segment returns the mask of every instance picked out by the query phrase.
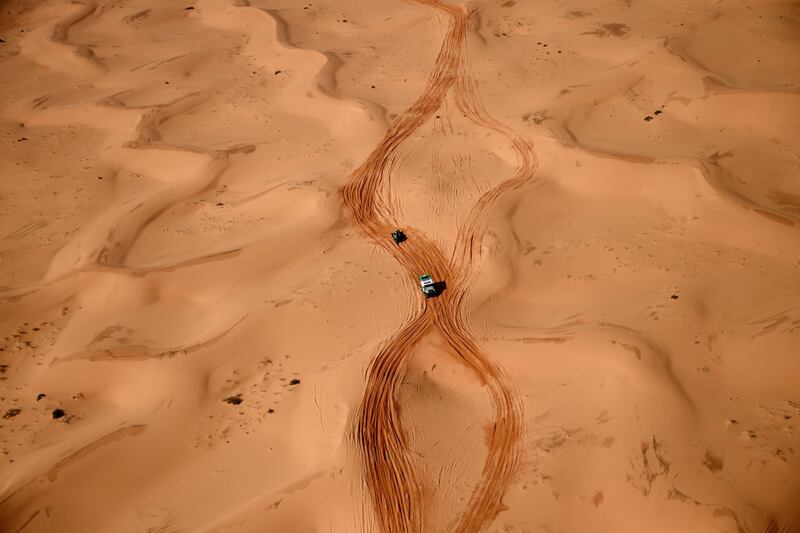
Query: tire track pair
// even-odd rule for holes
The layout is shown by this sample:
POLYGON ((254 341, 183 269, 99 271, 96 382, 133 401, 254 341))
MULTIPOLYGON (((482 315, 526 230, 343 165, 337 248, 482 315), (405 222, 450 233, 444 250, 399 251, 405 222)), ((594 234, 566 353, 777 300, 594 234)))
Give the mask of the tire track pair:
POLYGON ((523 183, 533 175, 536 165, 531 146, 507 127, 490 117, 478 99, 465 52, 469 15, 463 7, 445 4, 438 0, 417 0, 449 17, 450 24, 423 92, 409 108, 398 116, 380 144, 354 173, 351 182, 343 188, 343 198, 354 223, 364 235, 378 243, 402 265, 416 284, 416 275, 426 271, 439 280, 452 280, 452 287, 438 298, 418 304, 407 324, 383 346, 369 367, 364 395, 355 419, 355 438, 361 454, 365 479, 379 526, 386 533, 421 532, 425 514, 421 483, 408 449, 408 437, 402 425, 398 398, 408 356, 420 340, 435 328, 449 344, 458 359, 469 368, 487 391, 493 408, 494 419, 487 433, 487 457, 480 481, 453 529, 460 532, 477 532, 492 519, 502 507, 502 498, 518 464, 521 427, 521 408, 500 370, 470 336, 465 305, 489 209, 506 191, 523 183), (393 214, 380 194, 403 142, 430 119, 452 89, 459 109, 473 122, 502 134, 510 141, 520 160, 520 165, 511 177, 479 198, 459 232, 455 248, 449 260, 432 241, 413 229, 406 231, 409 239, 398 248, 387 238, 393 227, 393 214))

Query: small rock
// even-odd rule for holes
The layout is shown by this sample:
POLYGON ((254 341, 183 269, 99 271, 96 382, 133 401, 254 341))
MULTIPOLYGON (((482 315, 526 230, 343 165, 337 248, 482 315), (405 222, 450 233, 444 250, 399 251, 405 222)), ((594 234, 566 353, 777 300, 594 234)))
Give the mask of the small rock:
POLYGON ((296 378, 294 378, 288 383, 291 385, 295 385, 300 384, 300 380, 296 378))
POLYGON ((52 418, 54 419, 58 419, 64 417, 66 413, 63 409, 59 408, 52 410, 52 418))
POLYGON ((270 414, 274 413, 274 409, 270 408, 267 411, 268 414, 270 414))
POLYGON ((191 6, 184 8, 184 10, 194 10, 195 8, 191 6))
POLYGON ((47 396, 46 395, 45 393, 39 393, 36 398, 37 401, 39 401, 47 396))
POLYGON ((654 117, 647 115, 649 116, 644 117, 644 120, 647 121, 651 121, 653 118, 654 117))
POLYGON ((16 416, 21 412, 21 408, 14 408, 7 410, 5 414, 3 415, 3 419, 8 419, 12 418, 16 416))
POLYGON ((678 295, 676 294, 672 294, 670 298, 674 300, 678 299, 678 295))
POLYGON ((225 402, 233 405, 237 405, 243 403, 243 399, 240 394, 238 394, 225 398, 224 400, 225 402))

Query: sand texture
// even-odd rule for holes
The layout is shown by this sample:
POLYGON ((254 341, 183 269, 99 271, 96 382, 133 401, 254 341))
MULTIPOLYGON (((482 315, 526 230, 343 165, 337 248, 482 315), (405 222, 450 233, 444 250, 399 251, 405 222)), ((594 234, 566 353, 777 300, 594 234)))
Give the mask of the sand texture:
POLYGON ((0 533, 265 533, 800 533, 800 5, 797 1, 511 0, 0 0, 0 533), (428 272, 437 283, 438 296, 424 298, 417 277, 428 272), (389 235, 401 227, 408 239, 396 245, 389 235))

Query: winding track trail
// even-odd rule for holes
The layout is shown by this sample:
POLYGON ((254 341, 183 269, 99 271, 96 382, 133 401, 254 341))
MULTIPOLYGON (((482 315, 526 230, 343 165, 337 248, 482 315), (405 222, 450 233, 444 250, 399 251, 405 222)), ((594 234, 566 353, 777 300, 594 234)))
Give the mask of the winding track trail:
POLYGON ((500 370, 470 335, 464 306, 475 268, 475 263, 489 210, 503 193, 528 181, 537 169, 531 145, 503 124, 488 116, 477 95, 466 57, 466 39, 470 15, 464 7, 445 4, 439 0, 416 0, 448 16, 449 27, 423 92, 411 106, 396 118, 380 144, 354 173, 351 182, 343 188, 343 196, 354 223, 364 235, 379 244, 403 266, 416 284, 416 275, 426 272, 439 280, 447 280, 451 287, 438 298, 420 301, 412 319, 382 347, 369 368, 364 396, 355 420, 355 437, 361 453, 366 482, 370 491, 378 524, 385 533, 421 532, 424 516, 421 483, 409 453, 407 437, 402 426, 398 396, 407 358, 419 341, 434 328, 446 339, 456 357, 471 370, 487 392, 492 403, 494 419, 488 430, 487 444, 488 452, 481 479, 453 527, 456 532, 477 532, 489 523, 501 509, 502 498, 518 464, 521 427, 521 408, 500 370), (407 230, 408 240, 398 247, 388 237, 396 224, 380 192, 391 171, 402 143, 431 118, 452 89, 459 111, 473 122, 502 134, 509 140, 518 157, 518 167, 510 177, 480 197, 459 230, 455 246, 449 258, 431 241, 414 229, 407 230))

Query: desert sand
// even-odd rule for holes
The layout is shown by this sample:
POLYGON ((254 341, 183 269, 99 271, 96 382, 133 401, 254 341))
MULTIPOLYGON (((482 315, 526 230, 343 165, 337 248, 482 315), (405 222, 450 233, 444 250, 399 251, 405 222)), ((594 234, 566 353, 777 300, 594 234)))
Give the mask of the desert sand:
POLYGON ((798 533, 800 525, 800 6, 796 1, 512 0, 113 0, 5 0, 0 8, 0 531, 12 533, 431 532, 798 533), (439 283, 439 295, 425 299, 416 278, 427 272, 439 283), (389 235, 397 227, 409 237, 397 246, 389 235))

